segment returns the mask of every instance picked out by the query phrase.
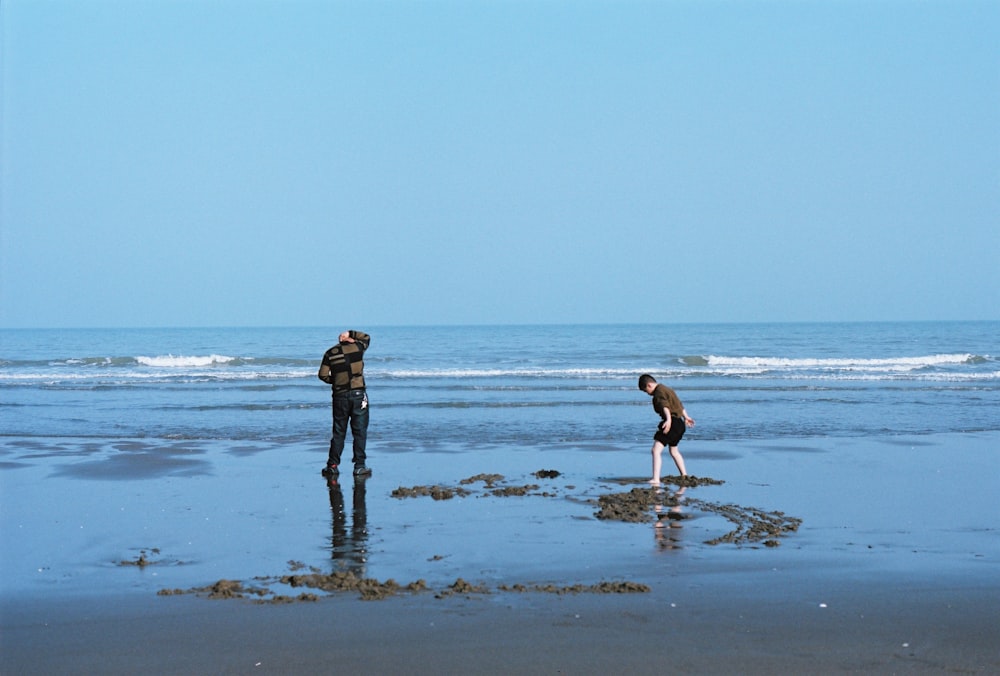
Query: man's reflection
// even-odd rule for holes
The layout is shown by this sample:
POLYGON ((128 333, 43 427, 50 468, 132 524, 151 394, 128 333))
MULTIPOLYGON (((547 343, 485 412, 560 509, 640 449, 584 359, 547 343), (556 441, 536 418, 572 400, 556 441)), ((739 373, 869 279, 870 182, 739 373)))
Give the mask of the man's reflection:
POLYGON ((331 554, 340 569, 350 571, 359 577, 364 577, 367 558, 367 542, 368 534, 366 520, 366 477, 354 477, 351 528, 348 532, 344 497, 339 481, 335 478, 328 479, 328 484, 333 523, 331 554))
POLYGON ((680 541, 682 522, 688 516, 682 511, 681 498, 687 488, 683 486, 671 494, 661 488, 655 492, 656 501, 654 508, 656 519, 654 526, 654 537, 660 549, 665 550, 681 549, 680 541))

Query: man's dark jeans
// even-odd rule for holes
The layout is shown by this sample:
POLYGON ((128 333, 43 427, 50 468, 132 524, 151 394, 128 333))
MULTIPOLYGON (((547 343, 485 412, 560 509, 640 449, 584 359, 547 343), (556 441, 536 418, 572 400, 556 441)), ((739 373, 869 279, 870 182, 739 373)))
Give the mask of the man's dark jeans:
POLYGON ((332 400, 333 429, 330 444, 328 464, 339 465, 345 444, 348 423, 351 430, 353 442, 353 455, 352 460, 355 465, 364 465, 366 461, 366 444, 369 413, 367 402, 367 394, 363 388, 342 392, 334 392, 332 400))

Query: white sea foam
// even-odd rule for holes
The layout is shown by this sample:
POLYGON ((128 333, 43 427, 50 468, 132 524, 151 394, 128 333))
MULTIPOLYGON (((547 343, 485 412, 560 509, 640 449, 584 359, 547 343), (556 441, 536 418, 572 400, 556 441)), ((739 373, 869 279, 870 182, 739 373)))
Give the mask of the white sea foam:
POLYGON ((560 378, 576 377, 581 378, 594 378, 619 377, 623 375, 632 375, 634 370, 596 369, 579 368, 557 369, 536 368, 516 369, 476 368, 418 369, 401 369, 380 371, 368 368, 365 374, 382 375, 389 378, 441 378, 450 379, 473 378, 502 378, 506 377, 529 378, 549 377, 560 378))
POLYGON ((944 354, 913 357, 898 357, 879 359, 855 358, 835 358, 831 359, 811 358, 747 357, 734 357, 710 355, 706 359, 708 366, 715 368, 736 368, 766 370, 832 370, 899 371, 910 371, 927 368, 966 364, 975 359, 974 355, 966 353, 944 354))
POLYGON ((710 356, 685 358, 672 365, 648 365, 642 368, 462 368, 369 370, 374 375, 397 379, 439 378, 444 379, 509 378, 530 378, 631 379, 641 372, 648 372, 657 377, 690 377, 694 376, 741 377, 764 376, 776 378, 803 378, 872 379, 902 377, 912 377, 920 379, 924 376, 948 379, 996 377, 988 373, 958 374, 949 368, 971 364, 983 358, 966 353, 907 357, 883 358, 805 358, 710 356))
POLYGON ((182 356, 166 355, 153 357, 141 356, 136 357, 136 361, 141 365, 150 367, 165 368, 192 368, 223 365, 234 362, 235 358, 227 356, 213 354, 206 356, 182 356))

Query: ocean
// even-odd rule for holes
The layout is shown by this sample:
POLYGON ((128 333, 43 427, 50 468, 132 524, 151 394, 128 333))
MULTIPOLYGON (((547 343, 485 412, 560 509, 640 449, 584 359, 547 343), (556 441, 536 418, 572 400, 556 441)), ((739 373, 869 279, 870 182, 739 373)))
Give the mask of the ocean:
POLYGON ((0 436, 57 439, 223 440, 326 445, 330 427, 329 388, 316 378, 320 358, 342 329, 357 328, 373 335, 365 366, 371 405, 370 448, 507 445, 647 448, 656 424, 649 397, 637 389, 637 376, 647 372, 676 390, 696 423, 684 442, 787 438, 913 435, 1000 430, 1000 322, 920 322, 898 323, 678 324, 602 326, 499 326, 10 330, 0 331, 0 436))

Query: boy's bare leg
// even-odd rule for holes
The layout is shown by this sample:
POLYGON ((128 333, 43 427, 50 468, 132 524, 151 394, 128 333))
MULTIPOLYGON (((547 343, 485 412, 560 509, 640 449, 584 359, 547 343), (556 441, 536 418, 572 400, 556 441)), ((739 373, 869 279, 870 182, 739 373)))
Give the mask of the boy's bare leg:
POLYGON ((653 485, 660 485, 660 476, 662 465, 662 452, 664 445, 660 441, 655 441, 651 449, 652 461, 652 477, 649 483, 653 485))
POLYGON ((677 446, 670 446, 669 452, 674 461, 681 476, 686 476, 686 472, 684 460, 677 446))

